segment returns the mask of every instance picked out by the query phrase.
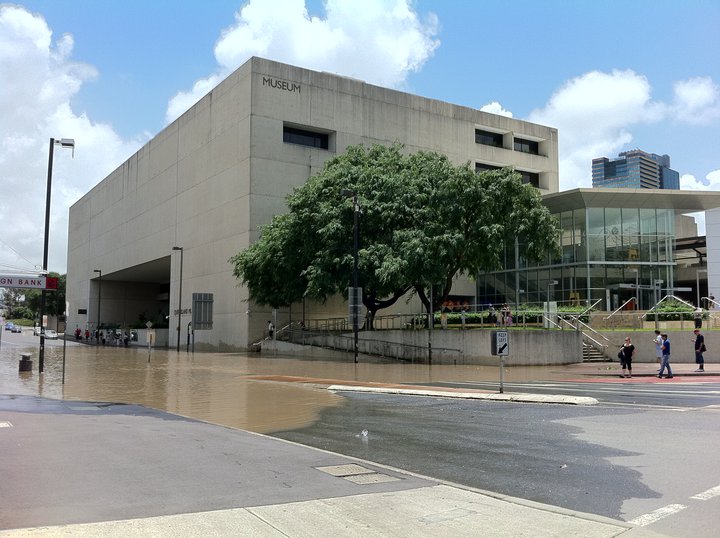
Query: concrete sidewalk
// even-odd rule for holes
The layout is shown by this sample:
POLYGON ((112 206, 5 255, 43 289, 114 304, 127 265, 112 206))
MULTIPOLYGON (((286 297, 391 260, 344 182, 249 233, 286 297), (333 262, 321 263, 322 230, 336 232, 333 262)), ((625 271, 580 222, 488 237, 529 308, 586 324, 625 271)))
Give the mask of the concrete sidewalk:
POLYGON ((317 536, 567 536, 608 537, 621 535, 652 536, 647 531, 623 522, 485 492, 261 435, 200 422, 138 406, 47 400, 40 397, 0 397, 0 520, 0 536, 277 536, 294 537, 317 536))

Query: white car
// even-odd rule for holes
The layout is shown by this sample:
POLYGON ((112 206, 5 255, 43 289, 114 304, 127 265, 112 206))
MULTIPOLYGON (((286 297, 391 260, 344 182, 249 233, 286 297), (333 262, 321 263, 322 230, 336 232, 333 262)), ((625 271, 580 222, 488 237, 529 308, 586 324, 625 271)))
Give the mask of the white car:
POLYGON ((47 329, 45 331, 45 338, 48 339, 57 339, 58 337, 58 335, 56 331, 55 330, 47 329))

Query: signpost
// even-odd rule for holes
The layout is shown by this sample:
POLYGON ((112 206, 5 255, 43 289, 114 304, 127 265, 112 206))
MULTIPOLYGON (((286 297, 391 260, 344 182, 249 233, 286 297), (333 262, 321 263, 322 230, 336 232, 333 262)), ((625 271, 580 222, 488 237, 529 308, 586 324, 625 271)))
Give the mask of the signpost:
POLYGON ((506 330, 491 331, 491 355, 500 357, 500 393, 504 393, 504 360, 506 356, 509 356, 509 332, 506 330))
POLYGON ((26 288, 52 290, 57 290, 58 284, 58 278, 54 277, 32 276, 24 276, 0 275, 0 287, 9 288, 26 288))

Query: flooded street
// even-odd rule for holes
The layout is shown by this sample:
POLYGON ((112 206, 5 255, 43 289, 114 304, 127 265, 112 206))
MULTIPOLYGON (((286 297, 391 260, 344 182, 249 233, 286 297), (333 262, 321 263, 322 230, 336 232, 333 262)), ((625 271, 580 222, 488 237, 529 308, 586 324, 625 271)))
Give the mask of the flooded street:
MULTIPOLYGON (((343 397, 327 391, 323 385, 348 381, 396 383, 431 383, 443 381, 498 381, 499 368, 467 365, 433 365, 390 362, 355 362, 339 353, 337 361, 301 359, 260 354, 214 353, 191 353, 133 347, 129 348, 86 345, 68 341, 66 346, 65 381, 63 386, 63 340, 46 341, 44 375, 38 373, 38 338, 25 334, 12 334, 5 332, 0 347, 0 395, 34 395, 56 399, 138 404, 213 423, 263 433, 298 428, 312 423, 324 408, 343 404, 343 397), (29 353, 33 361, 33 372, 19 374, 18 367, 21 353, 29 353), (273 376, 308 378, 306 383, 267 379, 273 376)), ((505 380, 509 382, 559 378, 561 368, 556 367, 505 368, 505 380)))

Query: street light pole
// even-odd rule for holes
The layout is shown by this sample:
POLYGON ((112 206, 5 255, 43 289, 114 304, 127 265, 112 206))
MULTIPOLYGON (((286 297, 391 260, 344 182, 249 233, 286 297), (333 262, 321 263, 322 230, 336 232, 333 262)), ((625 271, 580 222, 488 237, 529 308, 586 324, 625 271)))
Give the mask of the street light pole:
MULTIPOLYGON (((43 264, 42 268, 43 276, 47 277, 49 233, 50 209, 51 203, 52 177, 54 151, 54 146, 57 144, 64 148, 72 148, 74 157, 74 150, 75 144, 73 139, 60 139, 50 138, 49 145, 48 171, 47 176, 45 218, 43 257, 43 264)), ((44 322, 46 295, 46 288, 41 289, 41 296, 39 317, 40 329, 39 366, 39 373, 44 373, 45 335, 44 322)))
POLYGON ((173 246, 172 249, 174 251, 180 251, 180 269, 179 286, 178 305, 177 346, 177 352, 181 351, 180 350, 181 323, 182 308, 181 306, 182 294, 183 266, 183 259, 184 249, 183 247, 173 246))
POLYGON ((102 275, 102 270, 96 269, 92 272, 99 273, 98 288, 98 308, 97 315, 96 338, 96 345, 99 345, 99 337, 100 319, 101 297, 102 275))
POLYGON ((707 274, 707 269, 696 269, 696 286, 697 302, 696 304, 698 308, 701 308, 700 301, 700 295, 701 297, 700 288, 700 273, 704 273, 707 274))
POLYGON ((359 286, 359 207, 357 194, 353 194, 354 214, 354 218, 353 222, 354 232, 354 243, 353 254, 354 258, 353 281, 356 306, 353 323, 354 337, 354 362, 358 364, 358 351, 359 311, 359 301, 362 297, 357 297, 359 286))
POLYGON ((359 281, 359 216, 360 210, 357 193, 344 188, 340 193, 344 196, 352 197, 354 214, 353 219, 353 256, 354 260, 353 273, 353 291, 352 295, 353 309, 352 319, 354 338, 354 362, 358 364, 359 324, 358 314, 360 297, 358 297, 359 281))

